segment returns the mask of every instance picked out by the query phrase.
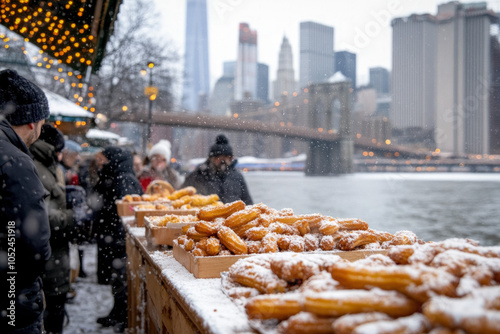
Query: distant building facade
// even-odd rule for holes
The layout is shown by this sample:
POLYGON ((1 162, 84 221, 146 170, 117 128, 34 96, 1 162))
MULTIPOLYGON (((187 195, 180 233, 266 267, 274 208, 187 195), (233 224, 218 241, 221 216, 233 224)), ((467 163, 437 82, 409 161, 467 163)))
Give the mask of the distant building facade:
POLYGON ((492 66, 491 72, 492 78, 492 84, 490 92, 490 130, 490 154, 500 154, 500 45, 499 36, 491 36, 492 46, 491 52, 492 66))
POLYGON ((293 65, 293 57, 291 45, 286 37, 283 37, 278 60, 278 68, 277 72, 276 79, 273 83, 273 100, 279 100, 282 95, 286 95, 291 94, 297 90, 297 84, 295 79, 295 75, 293 65))
POLYGON ((334 74, 335 67, 334 60, 334 28, 329 26, 313 22, 300 22, 300 78, 299 80, 301 89, 311 84, 325 82, 334 74))
POLYGON ((374 67, 369 69, 369 80, 370 86, 374 88, 377 93, 377 96, 381 96, 390 94, 390 77, 389 72, 386 68, 380 67, 374 67))
POLYGON ((437 15, 439 26, 438 42, 437 46, 438 58, 436 73, 437 80, 436 87, 437 91, 436 140, 437 147, 444 151, 450 151, 457 155, 464 154, 489 154, 489 122, 490 110, 489 97, 491 86, 491 46, 490 31, 492 23, 499 22, 496 13, 487 10, 486 3, 468 4, 461 4, 456 2, 439 5, 437 15), (456 43, 449 43, 450 39, 456 43))
POLYGON ((182 107, 190 111, 197 111, 199 106, 204 104, 199 101, 200 97, 207 96, 210 92, 209 58, 208 52, 207 4, 206 0, 187 0, 186 17, 185 42, 184 71, 183 88, 182 107))
POLYGON ((223 76, 218 79, 214 86, 211 97, 209 103, 209 109, 212 114, 217 115, 226 115, 230 113, 230 106, 234 99, 234 85, 236 62, 232 61, 233 62, 224 62, 223 67, 223 76))
POLYGON ((261 101, 264 103, 268 103, 269 101, 269 66, 265 64, 261 63, 257 63, 257 76, 256 99, 261 101))
POLYGON ((356 54, 346 51, 339 51, 334 53, 335 63, 335 72, 340 72, 347 78, 351 80, 352 89, 356 90, 356 77, 357 73, 356 68, 356 54))
POLYGON ((384 142, 392 137, 391 128, 391 123, 387 116, 388 110, 385 110, 381 104, 380 99, 377 95, 377 90, 370 85, 368 86, 358 87, 356 94, 356 103, 352 115, 352 129, 354 134, 359 138, 367 138, 374 139, 378 142, 384 142))
POLYGON ((490 34, 491 26, 498 23, 498 16, 486 7, 486 3, 463 4, 458 2, 450 2, 438 6, 437 15, 413 15, 392 20, 393 33, 392 118, 394 128, 404 132, 408 129, 415 132, 419 129, 432 135, 435 147, 442 152, 449 152, 456 155, 469 154, 486 154, 490 153, 491 115, 496 112, 490 105, 493 93, 491 73, 492 67, 492 40, 490 34))
POLYGON ((436 57, 436 43, 437 27, 435 23, 435 19, 432 15, 427 14, 423 15, 413 15, 406 18, 392 20, 393 34, 392 87, 393 98, 392 103, 392 120, 394 128, 401 129, 409 128, 434 129, 435 101, 436 92, 435 85, 436 57))
POLYGON ((257 94, 257 32, 250 29, 249 25, 246 23, 240 23, 239 28, 238 56, 237 60, 235 78, 235 100, 238 101, 250 98, 256 98, 257 94))

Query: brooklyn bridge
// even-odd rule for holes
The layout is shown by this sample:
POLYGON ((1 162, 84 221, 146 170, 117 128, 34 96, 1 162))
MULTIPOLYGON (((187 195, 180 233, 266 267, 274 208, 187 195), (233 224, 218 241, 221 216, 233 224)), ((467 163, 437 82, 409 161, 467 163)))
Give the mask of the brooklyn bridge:
MULTIPOLYGON (((342 139, 339 133, 329 133, 320 129, 303 126, 293 126, 266 122, 249 119, 197 113, 163 112, 151 114, 151 124, 158 125, 240 132, 294 139, 309 142, 309 152, 306 173, 317 175, 326 175, 352 172, 352 149, 347 154, 339 145, 352 145, 354 149, 372 152, 377 156, 389 157, 395 159, 427 159, 431 156, 431 152, 425 152, 383 142, 379 142, 371 138, 356 137, 352 139, 342 139)), ((119 117, 115 121, 141 123, 146 124, 149 120, 149 114, 145 113, 126 114, 119 117)))

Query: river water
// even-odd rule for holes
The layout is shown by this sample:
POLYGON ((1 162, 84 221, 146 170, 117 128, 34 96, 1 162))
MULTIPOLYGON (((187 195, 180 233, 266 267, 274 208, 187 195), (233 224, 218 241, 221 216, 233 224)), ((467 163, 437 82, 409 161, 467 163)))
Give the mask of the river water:
POLYGON ((470 238, 479 241, 482 246, 500 245, 500 174, 448 173, 419 174, 415 173, 360 173, 331 177, 307 177, 298 172, 249 172, 244 174, 251 194, 255 203, 262 202, 275 209, 292 208, 296 214, 319 213, 335 217, 348 218, 353 217, 365 220, 372 229, 394 233, 401 230, 411 230, 423 241, 438 241, 453 237, 470 238))

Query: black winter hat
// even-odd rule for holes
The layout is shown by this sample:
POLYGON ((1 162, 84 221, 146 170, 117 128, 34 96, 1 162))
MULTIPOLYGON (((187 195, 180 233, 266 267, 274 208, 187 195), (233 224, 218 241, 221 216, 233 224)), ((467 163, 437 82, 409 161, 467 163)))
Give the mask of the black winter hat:
POLYGON ((216 141, 214 145, 211 146, 209 154, 210 157, 215 156, 225 155, 229 156, 233 156, 233 151, 226 136, 222 134, 221 134, 216 137, 216 141))
POLYGON ((47 119, 50 115, 48 101, 46 95, 40 88, 30 81, 19 75, 13 70, 7 69, 0 72, 0 112, 8 120, 11 125, 22 125, 31 123, 35 123, 43 119, 47 119))
POLYGON ((65 145, 65 140, 63 135, 61 131, 55 128, 53 125, 49 124, 43 124, 39 138, 39 140, 41 140, 53 146, 54 146, 56 152, 61 152, 63 149, 65 145))

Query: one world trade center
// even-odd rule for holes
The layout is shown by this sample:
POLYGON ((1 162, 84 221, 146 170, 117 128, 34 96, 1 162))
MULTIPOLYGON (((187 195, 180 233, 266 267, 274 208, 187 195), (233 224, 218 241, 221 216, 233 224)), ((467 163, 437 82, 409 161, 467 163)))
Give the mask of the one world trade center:
POLYGON ((209 73, 208 39, 207 16, 207 0, 187 0, 186 17, 184 72, 182 106, 189 111, 200 111, 209 95, 210 84, 209 73))

